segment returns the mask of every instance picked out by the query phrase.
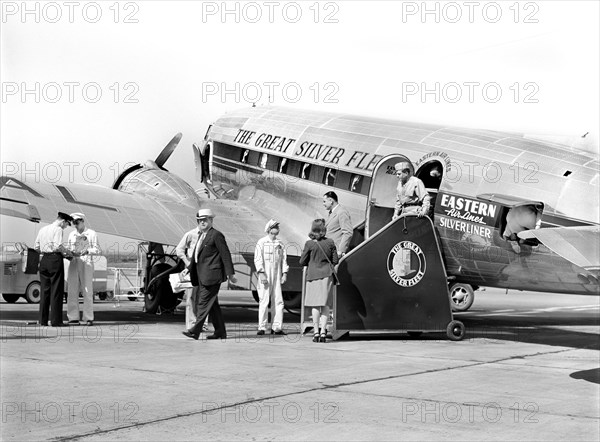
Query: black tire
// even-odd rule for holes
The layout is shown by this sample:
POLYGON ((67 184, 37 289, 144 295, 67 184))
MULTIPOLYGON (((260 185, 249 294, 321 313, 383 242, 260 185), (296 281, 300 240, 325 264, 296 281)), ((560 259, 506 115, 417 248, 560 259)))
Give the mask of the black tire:
POLYGON ((108 298, 108 294, 105 292, 99 292, 98 295, 99 300, 103 301, 107 299, 108 298))
POLYGON ((7 303, 16 303, 20 297, 22 295, 16 294, 9 294, 5 293, 1 295, 7 303))
POLYGON ((302 300, 302 291, 283 291, 282 295, 286 309, 300 309, 302 300))
POLYGON ((254 299, 258 304, 259 302, 258 292, 256 290, 252 290, 252 295, 254 299))
MULTIPOLYGON (((131 301, 137 301, 137 297, 133 296, 128 296, 128 299, 131 301)), ((135 294, 131 291, 128 291, 128 295, 130 295, 135 294)))
POLYGON ((460 321, 456 320, 453 320, 448 324, 446 332, 449 339, 453 341, 461 341, 464 337, 466 332, 464 324, 460 321))
MULTIPOLYGON (((181 301, 178 295, 173 293, 171 285, 169 282, 168 274, 153 283, 151 287, 144 293, 145 309, 146 313, 155 314, 157 313, 159 306, 163 309, 168 310, 174 309, 181 301)), ((157 263, 151 268, 150 277, 151 282, 155 276, 160 274, 171 268, 170 264, 162 263, 157 263)))
POLYGON ((474 290, 472 286, 468 284, 464 283, 455 283, 450 286, 449 290, 450 300, 452 311, 459 312, 463 312, 468 310, 472 305, 474 301, 474 290))
POLYGON ((39 304, 41 297, 41 284, 37 281, 32 281, 27 287, 24 296, 27 302, 33 304, 39 304))

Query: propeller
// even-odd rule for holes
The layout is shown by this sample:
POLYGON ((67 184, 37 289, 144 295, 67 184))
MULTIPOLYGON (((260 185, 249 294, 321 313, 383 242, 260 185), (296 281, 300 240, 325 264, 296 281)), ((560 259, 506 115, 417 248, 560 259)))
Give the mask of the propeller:
POLYGON ((182 137, 182 133, 177 133, 173 138, 165 147, 158 156, 155 161, 156 165, 160 168, 163 168, 163 166, 171 155, 179 143, 182 137))

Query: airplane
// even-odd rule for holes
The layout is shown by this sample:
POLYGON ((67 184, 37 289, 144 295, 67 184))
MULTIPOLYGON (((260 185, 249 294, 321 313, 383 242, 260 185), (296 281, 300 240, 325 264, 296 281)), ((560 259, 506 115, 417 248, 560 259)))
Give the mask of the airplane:
POLYGON ((223 115, 210 125, 201 144, 192 144, 197 180, 204 183, 208 196, 197 193, 188 183, 163 167, 182 137, 178 133, 155 160, 132 166, 117 178, 111 189, 82 184, 28 183, 10 176, 0 176, 0 214, 36 221, 52 222, 58 211, 86 213, 91 228, 101 232, 149 242, 144 290, 146 311, 152 313, 175 306, 182 295, 172 293, 166 276, 183 268, 163 247, 176 245, 186 231, 196 226, 194 215, 199 208, 210 208, 216 213, 215 227, 224 233, 231 250, 239 259, 235 266, 249 277, 248 289, 252 289, 253 253, 266 221, 272 217, 281 221, 281 239, 285 242, 291 271, 284 292, 285 307, 298 308, 302 290, 302 267, 297 263, 313 218, 323 218, 322 196, 332 189, 350 213, 355 226, 351 248, 342 261, 360 253, 366 244, 399 220, 392 221, 397 181, 393 165, 402 160, 410 163, 432 197, 432 210, 429 216, 435 227, 446 272, 453 311, 465 311, 472 305, 476 288, 488 287, 572 294, 599 295, 600 258, 599 163, 598 153, 540 140, 515 133, 435 125, 270 106, 240 109, 223 115), (506 235, 511 213, 529 212, 536 222, 520 231, 506 235))

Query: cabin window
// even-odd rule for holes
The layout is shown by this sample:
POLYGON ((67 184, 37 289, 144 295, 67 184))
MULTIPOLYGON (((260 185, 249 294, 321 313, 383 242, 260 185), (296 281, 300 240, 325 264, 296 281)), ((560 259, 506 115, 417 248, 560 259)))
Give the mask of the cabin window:
POLYGON ((240 162, 246 164, 248 163, 249 156, 249 152, 251 152, 247 149, 245 149, 241 151, 240 162))
POLYGON ((278 163, 277 170, 279 173, 283 173, 283 174, 287 173, 288 163, 288 159, 286 158, 280 158, 278 163))
POLYGON ((311 164, 307 163, 302 163, 299 176, 302 179, 309 179, 311 167, 311 164))
POLYGON ((325 170, 323 176, 322 183, 326 185, 331 187, 335 185, 336 180, 337 176, 337 170, 332 168, 325 168, 325 170))
POLYGON ((298 162, 300 161, 292 160, 288 159, 286 163, 285 167, 287 171, 286 172, 288 175, 296 177, 300 177, 303 164, 304 163, 298 162))
POLYGON ((268 158, 268 154, 264 153, 263 152, 260 156, 259 165, 261 168, 266 169, 267 167, 268 158))
POLYGON ((240 161, 241 157, 241 153, 239 148, 226 144, 215 141, 213 144, 213 151, 216 156, 235 161, 240 161))
POLYGON ((360 193, 361 193, 363 181, 364 176, 356 174, 352 174, 351 177, 348 188, 351 192, 360 193))

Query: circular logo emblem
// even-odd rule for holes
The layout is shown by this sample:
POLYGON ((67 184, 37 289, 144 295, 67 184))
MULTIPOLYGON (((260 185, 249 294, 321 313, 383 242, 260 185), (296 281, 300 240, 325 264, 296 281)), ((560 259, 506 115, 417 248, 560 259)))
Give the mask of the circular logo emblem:
POLYGON ((425 256, 421 248, 416 244, 410 241, 401 241, 392 248, 388 256, 387 263, 387 268, 390 276, 395 283, 403 287, 411 287, 419 283, 422 279, 426 270, 426 261, 425 256))

